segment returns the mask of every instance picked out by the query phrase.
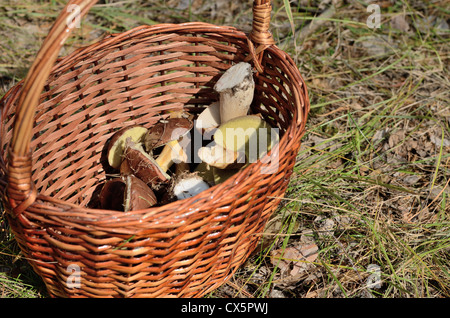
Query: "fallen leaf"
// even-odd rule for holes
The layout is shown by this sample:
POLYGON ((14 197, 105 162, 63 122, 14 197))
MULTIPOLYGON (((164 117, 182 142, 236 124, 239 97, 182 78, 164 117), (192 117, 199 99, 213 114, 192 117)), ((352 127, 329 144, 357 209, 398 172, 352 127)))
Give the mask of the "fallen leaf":
POLYGON ((363 47, 367 51, 368 55, 375 56, 387 54, 392 53, 397 46, 390 40, 388 36, 381 35, 379 36, 368 36, 359 38, 356 43, 363 47))
POLYGON ((446 20, 432 15, 429 15, 422 18, 420 17, 419 16, 416 22, 418 30, 423 33, 429 33, 433 28, 435 32, 440 35, 447 34, 449 29, 449 25, 446 20))
POLYGON ((270 298, 286 298, 282 291, 274 288, 274 289, 271 290, 270 294, 270 298))
POLYGON ((379 141, 382 141, 388 135, 389 129, 390 128, 382 128, 384 129, 377 130, 372 138, 372 142, 375 146, 379 141))
POLYGON ((446 147, 450 147, 450 140, 446 138, 442 139, 440 136, 436 135, 432 135, 431 137, 430 135, 430 140, 435 146, 440 148, 441 146, 446 147))
POLYGON ((312 81, 313 86, 318 88, 320 89, 327 90, 331 90, 331 88, 329 84, 328 79, 326 79, 314 78, 312 81))
POLYGON ((448 187, 442 188, 444 187, 437 186, 435 186, 431 189, 430 194, 430 199, 434 200, 435 199, 443 195, 444 191, 447 195, 450 195, 450 188, 448 187))
POLYGON ((284 250, 277 250, 273 251, 272 258, 271 260, 272 264, 279 267, 282 275, 287 275, 296 276, 306 269, 308 264, 313 262, 317 259, 318 255, 318 248, 316 244, 312 243, 312 244, 301 245, 297 246, 292 246, 288 247, 284 250))
POLYGON ((409 185, 413 185, 417 183, 421 178, 420 176, 416 175, 409 175, 403 178, 403 182, 409 185))
POLYGON ((390 24, 392 28, 397 29, 404 32, 408 32, 410 30, 410 26, 408 22, 406 20, 405 15, 397 15, 392 18, 390 24))
POLYGON ((332 1, 330 0, 322 0, 318 5, 319 10, 323 10, 327 9, 330 5, 332 1))
POLYGON ((389 140, 388 143, 390 147, 390 148, 394 148, 396 146, 405 139, 405 134, 404 130, 399 130, 389 136, 389 140))
POLYGON ((331 218, 325 218, 325 220, 322 216, 318 216, 314 221, 318 226, 318 235, 322 237, 328 237, 333 235, 336 226, 335 221, 331 218))

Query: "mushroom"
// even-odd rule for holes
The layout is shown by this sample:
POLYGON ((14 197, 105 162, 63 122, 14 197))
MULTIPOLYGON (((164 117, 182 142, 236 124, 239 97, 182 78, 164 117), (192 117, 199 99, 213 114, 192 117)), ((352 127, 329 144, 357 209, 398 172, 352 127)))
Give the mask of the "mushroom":
MULTIPOLYGON (((156 160, 157 163, 163 171, 167 171, 171 167, 173 163, 178 164, 186 163, 188 158, 184 148, 180 145, 179 140, 189 133, 193 126, 193 123, 191 119, 186 117, 173 117, 159 122, 148 130, 145 140, 145 147, 148 152, 153 152, 153 149, 164 145, 164 147, 156 160)), ((187 169, 186 165, 183 170, 187 169)), ((181 115, 173 115, 177 116, 181 115)))
POLYGON ((177 140, 189 132, 193 124, 189 119, 183 118, 170 118, 170 119, 159 122, 149 129, 148 129, 144 138, 143 143, 135 142, 131 139, 126 139, 126 145, 123 156, 123 161, 120 168, 122 174, 133 174, 156 190, 161 184, 166 182, 171 179, 167 172, 171 165, 174 163, 187 161, 187 156, 183 148, 179 144, 177 140), (157 159, 153 159, 153 149, 165 145, 157 159), (144 145, 147 150, 144 149, 144 145))
POLYGON ((197 166, 195 170, 202 179, 210 185, 212 186, 223 182, 236 173, 242 169, 238 168, 229 169, 231 168, 222 169, 212 166, 207 163, 203 161, 197 166))
POLYGON ((100 204, 103 209, 107 209, 127 212, 130 211, 148 208, 156 204, 157 200, 154 193, 143 181, 132 175, 127 175, 107 181, 104 185, 100 193, 100 204))
POLYGON ((200 166, 202 172, 208 171, 208 176, 216 174, 215 185, 220 180, 225 180, 225 175, 229 176, 231 171, 226 173, 219 170, 227 169, 235 172, 250 162, 254 162, 262 156, 266 152, 270 150, 275 143, 278 136, 274 134, 270 126, 258 115, 247 115, 234 118, 219 126, 215 132, 213 137, 214 141, 208 145, 198 149, 198 156, 206 165, 200 166), (224 174, 222 179, 219 174, 224 174))
POLYGON ((193 197, 203 191, 209 189, 209 184, 200 176, 196 173, 186 173, 185 175, 181 174, 173 185, 172 190, 173 195, 176 199, 180 200, 188 198, 193 197))
POLYGON ((173 140, 167 143, 160 154, 156 160, 157 164, 160 166, 163 171, 167 171, 174 163, 179 164, 177 163, 187 162, 187 155, 185 151, 182 146, 178 142, 178 140, 173 140))
POLYGON ((210 185, 215 185, 213 171, 213 167, 211 166, 207 163, 203 161, 197 165, 197 166, 194 171, 196 174, 197 172, 199 176, 210 185))
POLYGON ((145 209, 150 207, 156 204, 157 200, 155 195, 153 191, 148 186, 145 182, 132 175, 129 175, 125 177, 126 179, 126 193, 125 197, 124 208, 125 212, 130 211, 145 209))
MULTIPOLYGON (((229 68, 220 78, 215 85, 214 88, 220 95, 219 103, 213 103, 202 112, 199 116, 196 123, 196 128, 204 135, 208 133, 215 132, 220 125, 226 123, 234 118, 247 115, 251 103, 254 95, 254 83, 251 65, 245 62, 241 62, 229 68)), ((236 169, 242 167, 245 163, 245 153, 237 150, 224 148, 224 146, 213 143, 205 147, 201 147, 198 151, 199 158, 210 166, 222 169, 236 169)))
POLYGON ((254 96, 254 92, 255 84, 253 78, 252 68, 250 64, 245 62, 241 62, 231 67, 220 77, 213 88, 220 94, 220 117, 221 123, 225 123, 233 118, 243 116, 248 114, 249 108, 254 96))
POLYGON ((119 177, 108 181, 104 184, 100 192, 99 197, 100 205, 102 209, 122 211, 125 209, 123 205, 125 196, 126 184, 123 179, 119 177))
POLYGON ((212 177, 213 175, 214 184, 218 184, 223 182, 241 170, 241 168, 231 169, 220 169, 216 167, 212 167, 211 169, 212 177))
POLYGON ((198 156, 202 161, 206 163, 210 166, 215 167, 221 169, 234 169, 241 168, 245 163, 245 153, 224 148, 216 143, 212 142, 207 146, 199 148, 198 152, 198 156))
MULTIPOLYGON (((131 175, 133 174, 133 170, 131 168, 128 160, 122 160, 122 162, 119 169, 121 177, 122 176, 131 175)), ((130 144, 130 141, 129 142, 130 144)))
POLYGON ((170 118, 162 120, 157 123, 148 129, 144 139, 145 149, 150 153, 156 148, 167 145, 172 141, 177 141, 189 132, 193 126, 192 120, 184 117, 178 118, 170 118))
POLYGON ((137 125, 132 125, 134 126, 126 127, 121 129, 112 136, 109 142, 107 150, 107 155, 108 163, 112 168, 117 169, 119 168, 122 162, 123 155, 126 145, 126 141, 129 137, 133 142, 141 142, 147 133, 147 128, 137 125))
POLYGON ((248 163, 254 162, 271 149, 278 141, 278 135, 272 127, 258 115, 248 115, 246 116, 236 117, 219 126, 213 137, 216 144, 230 151, 239 152, 244 152, 248 163))
POLYGON ((195 125, 195 129, 203 135, 207 135, 212 133, 221 123, 220 114, 220 102, 214 102, 208 106, 201 112, 196 120, 195 125))
MULTIPOLYGON (((167 122, 167 127, 162 130, 170 134, 170 138, 163 137, 160 142, 165 144, 164 148, 156 160, 162 169, 169 169, 172 164, 176 163, 176 177, 172 182, 171 189, 166 195, 169 201, 174 199, 179 200, 192 197, 209 188, 209 184, 197 173, 190 173, 187 161, 187 155, 182 145, 178 141, 187 134, 193 128, 193 123, 189 115, 178 112, 172 112, 167 122), (168 143, 165 139, 171 139, 168 143)), ((157 138, 150 129, 146 137, 147 149, 150 149, 160 144, 151 141, 157 138)), ((154 128, 161 131, 161 128, 154 128)))
POLYGON ((123 161, 120 168, 123 175, 128 175, 132 174, 134 175, 155 189, 159 188, 160 184, 170 180, 170 176, 166 172, 156 161, 153 157, 144 150, 142 143, 135 143, 130 139, 126 139, 126 146, 123 157, 123 161))

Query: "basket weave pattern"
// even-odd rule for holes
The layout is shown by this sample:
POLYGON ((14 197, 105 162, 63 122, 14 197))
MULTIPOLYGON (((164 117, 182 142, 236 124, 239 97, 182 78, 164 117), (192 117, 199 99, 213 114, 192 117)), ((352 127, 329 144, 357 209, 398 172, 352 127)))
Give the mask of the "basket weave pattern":
MULTIPOLYGON (((254 16, 254 31, 248 35, 234 28, 203 23, 167 24, 144 26, 119 34, 114 34, 95 44, 79 49, 68 56, 55 60, 59 50, 57 38, 66 27, 57 28, 68 15, 63 11, 41 49, 48 45, 54 59, 46 55, 45 66, 39 65, 40 54, 26 79, 15 86, 1 100, 2 114, 1 137, 2 161, 1 188, 10 226, 25 256, 44 281, 52 297, 200 297, 213 290, 228 280, 255 248, 267 221, 284 196, 300 145, 309 108, 307 90, 295 64, 288 55, 276 47, 267 32, 270 1, 255 1, 254 16), (281 139, 271 156, 265 156, 224 182, 191 198, 144 210, 125 212, 96 209, 91 206, 94 194, 109 172, 105 160, 104 145, 118 129, 138 123, 148 128, 172 110, 186 110, 197 115, 204 107, 219 99, 212 87, 220 75, 233 64, 244 60, 254 64, 256 89, 251 111, 262 114, 272 126, 280 129, 281 139), (70 264, 79 266, 81 279, 79 288, 69 288, 66 283, 71 276, 70 264), (277 165, 272 168, 273 158, 277 159, 277 165)), ((84 15, 95 1, 74 0, 68 3, 80 5, 84 15)))

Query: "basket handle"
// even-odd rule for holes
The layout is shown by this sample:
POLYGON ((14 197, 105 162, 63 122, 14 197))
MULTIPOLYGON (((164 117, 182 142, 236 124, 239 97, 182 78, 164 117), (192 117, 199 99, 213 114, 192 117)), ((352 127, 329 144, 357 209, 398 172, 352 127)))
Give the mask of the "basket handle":
POLYGON ((30 68, 24 81, 18 102, 10 148, 9 148, 6 196, 11 209, 17 217, 32 204, 33 204, 37 196, 36 190, 31 179, 32 175, 32 159, 30 146, 32 135, 32 131, 36 107, 39 103, 39 99, 46 81, 57 58, 61 48, 79 21, 98 0, 70 0, 55 22, 44 41, 33 63, 30 68))
MULTIPOLYGON (((30 147, 32 135, 33 121, 42 90, 63 45, 79 21, 98 0, 70 0, 59 15, 44 41, 24 81, 18 102, 8 160, 8 185, 7 189, 8 201, 17 216, 35 201, 36 193, 31 178, 31 151, 30 147)), ((253 7, 253 21, 249 44, 257 68, 261 69, 260 63, 264 49, 275 43, 269 30, 271 7, 271 0, 254 0, 253 7)))
POLYGON ((249 35, 249 39, 252 41, 248 41, 249 46, 251 53, 246 61, 253 59, 256 68, 259 73, 263 73, 263 68, 261 65, 263 55, 263 51, 268 47, 275 44, 275 42, 269 29, 270 25, 271 14, 272 8, 271 4, 271 0, 254 0, 253 7, 253 18, 252 29, 249 35), (254 43, 259 46, 256 48, 254 47, 254 43))

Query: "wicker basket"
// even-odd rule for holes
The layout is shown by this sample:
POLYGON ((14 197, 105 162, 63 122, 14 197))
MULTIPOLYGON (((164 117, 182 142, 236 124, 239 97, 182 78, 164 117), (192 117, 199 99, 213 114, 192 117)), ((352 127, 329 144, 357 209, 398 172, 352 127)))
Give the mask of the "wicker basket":
POLYGON ((44 42, 25 80, 13 87, 1 100, 2 200, 10 226, 25 257, 43 280, 51 297, 201 297, 226 282, 256 247, 267 221, 284 196, 300 145, 309 108, 309 102, 306 87, 293 60, 274 45, 269 28, 271 5, 269 0, 255 0, 253 8, 253 29, 249 35, 234 28, 203 23, 165 24, 138 27, 124 33, 112 35, 92 45, 79 49, 65 57, 57 58, 62 45, 74 27, 74 11, 68 7, 77 4, 82 17, 96 1, 92 0, 72 0, 61 13, 44 42), (195 114, 218 98, 212 86, 226 69, 239 61, 247 61, 254 66, 256 89, 252 110, 263 115, 272 126, 280 129, 280 144, 270 153, 225 181, 194 197, 139 211, 123 212, 89 208, 88 204, 100 183, 106 178, 107 170, 104 165, 104 145, 117 130, 128 125, 140 124, 149 127, 172 110, 185 109, 195 114), (276 157, 278 165, 269 165, 276 157))

